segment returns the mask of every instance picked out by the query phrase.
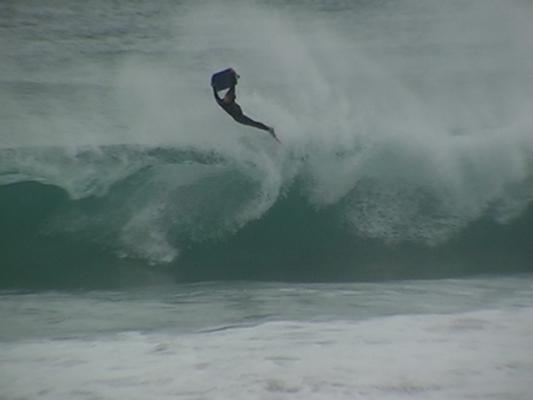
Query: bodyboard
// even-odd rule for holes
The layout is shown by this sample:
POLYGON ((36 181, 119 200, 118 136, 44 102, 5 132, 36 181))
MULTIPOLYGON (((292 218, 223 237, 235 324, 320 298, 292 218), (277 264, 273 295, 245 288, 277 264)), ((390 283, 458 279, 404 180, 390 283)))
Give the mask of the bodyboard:
POLYGON ((217 91, 227 89, 237 84, 236 73, 232 68, 229 68, 218 72, 212 75, 211 80, 211 86, 217 91))

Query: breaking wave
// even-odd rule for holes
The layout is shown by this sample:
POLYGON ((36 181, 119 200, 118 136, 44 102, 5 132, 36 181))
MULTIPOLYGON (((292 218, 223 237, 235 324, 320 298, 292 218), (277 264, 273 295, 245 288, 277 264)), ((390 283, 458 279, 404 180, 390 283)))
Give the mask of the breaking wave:
MULTIPOLYGON (((342 12, 316 10, 302 6, 240 5, 230 17, 221 6, 195 3, 174 13, 175 21, 149 11, 143 18, 159 29, 137 55, 126 55, 138 38, 126 22, 121 34, 132 41, 96 44, 87 36, 72 37, 85 52, 82 60, 70 60, 55 71, 36 61, 30 35, 8 31, 15 48, 28 51, 7 55, 1 86, 3 132, 0 146, 0 285, 4 287, 110 286, 161 273, 179 281, 222 279, 277 279, 297 281, 429 277, 532 269, 533 252, 528 240, 532 227, 533 171, 533 133, 531 75, 533 56, 529 44, 531 7, 523 2, 402 2, 364 2, 342 12), (209 74, 226 66, 234 66, 242 77, 238 87, 239 100, 248 115, 274 125, 283 143, 281 147, 264 133, 237 125, 218 110, 210 95, 209 74), (43 65, 44 69, 24 70, 23 65, 43 65)), ((51 60, 62 60, 61 29, 50 30, 45 49, 51 60)), ((26 29, 46 29, 46 24, 22 25, 26 29)), ((11 23, 16 27, 18 15, 14 10, 11 23)))

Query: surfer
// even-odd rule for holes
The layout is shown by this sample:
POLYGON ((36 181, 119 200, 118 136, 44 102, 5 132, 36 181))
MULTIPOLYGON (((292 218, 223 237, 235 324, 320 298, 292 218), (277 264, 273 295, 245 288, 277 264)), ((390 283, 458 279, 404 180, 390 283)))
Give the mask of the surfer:
POLYGON ((236 97, 235 88, 237 81, 238 75, 233 71, 235 77, 231 86, 222 99, 220 98, 216 89, 213 85, 213 93, 218 105, 232 117, 236 121, 242 124, 257 128, 268 132, 272 135, 274 139, 281 143, 275 133, 274 129, 260 122, 255 121, 244 114, 240 106, 235 101, 236 97))

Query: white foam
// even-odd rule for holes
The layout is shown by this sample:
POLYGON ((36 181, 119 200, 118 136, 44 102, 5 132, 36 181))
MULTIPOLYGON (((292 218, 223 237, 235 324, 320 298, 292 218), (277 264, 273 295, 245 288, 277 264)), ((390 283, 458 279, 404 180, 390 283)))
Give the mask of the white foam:
MULTIPOLYGON (((530 72, 533 61, 528 39, 531 35, 531 6, 521 1, 498 2, 474 0, 470 2, 407 1, 351 6, 343 13, 325 13, 320 7, 288 6, 284 7, 237 1, 229 14, 226 4, 197 2, 162 20, 174 47, 161 46, 158 61, 138 55, 118 56, 113 69, 96 56, 81 67, 75 64, 64 67, 73 73, 59 76, 43 67, 34 73, 56 77, 49 84, 59 82, 85 96, 44 96, 36 85, 29 91, 32 96, 7 98, 6 135, 0 138, 0 147, 46 144, 72 148, 54 157, 24 156, 0 165, 5 182, 29 178, 62 186, 75 198, 106 194, 111 187, 150 163, 124 154, 122 159, 77 158, 79 145, 89 145, 97 154, 99 146, 122 143, 221 153, 258 187, 241 209, 228 214, 222 231, 230 232, 263 215, 297 175, 304 184, 308 202, 321 209, 341 203, 346 225, 363 236, 392 241, 412 240, 435 244, 443 241, 481 216, 490 215, 503 222, 521 213, 531 200, 531 175, 533 155, 530 72), (283 144, 274 149, 257 137, 266 134, 234 123, 213 101, 208 79, 211 72, 233 65, 241 74, 237 95, 246 113, 276 127, 283 144), (87 87, 71 78, 84 75, 82 70, 92 70, 87 87)), ((113 230, 120 232, 122 242, 138 243, 138 226, 146 224, 153 243, 136 254, 158 263, 175 259, 180 247, 168 237, 169 227, 160 224, 161 210, 176 210, 174 197, 158 198, 141 205, 137 216, 122 220, 113 230)), ((197 202, 206 204, 217 184, 201 193, 197 202)), ((143 54, 142 42, 133 41, 132 47, 143 54)), ((16 83, 27 78, 14 73, 16 83)), ((94 46, 80 39, 79 47, 94 46)), ((169 219, 182 217, 177 211, 169 219)))
POLYGON ((273 322, 251 327, 223 329, 211 332, 183 335, 127 333, 83 340, 48 340, 2 344, 0 353, 2 398, 8 400, 22 398, 62 400, 68 399, 108 398, 113 399, 249 399, 253 398, 292 399, 398 399, 402 398, 443 399, 488 398, 527 399, 533 388, 533 358, 531 354, 533 331, 533 308, 512 308, 459 314, 383 317, 359 322, 337 321, 318 323, 292 322, 273 322))

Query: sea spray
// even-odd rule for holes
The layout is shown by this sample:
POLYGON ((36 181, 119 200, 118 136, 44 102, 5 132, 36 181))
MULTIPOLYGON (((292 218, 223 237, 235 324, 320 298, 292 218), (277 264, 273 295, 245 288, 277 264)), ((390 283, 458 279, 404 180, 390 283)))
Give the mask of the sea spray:
MULTIPOLYGON (((495 243, 508 227, 517 244, 530 214, 533 147, 530 74, 533 58, 525 40, 531 7, 523 2, 497 3, 424 2, 402 1, 375 7, 370 4, 346 13, 334 8, 325 14, 293 5, 239 4, 229 15, 221 4, 194 4, 164 16, 148 12, 150 24, 159 23, 159 36, 143 51, 107 53, 110 43, 89 47, 82 63, 68 61, 56 72, 43 66, 29 74, 12 67, 2 83, 7 106, 1 114, 5 132, 1 139, 0 176, 4 191, 16 194, 3 202, 16 209, 18 194, 41 196, 64 191, 68 199, 59 201, 44 214, 31 238, 45 249, 49 240, 58 248, 71 241, 125 261, 170 266, 181 272, 216 261, 222 253, 227 259, 219 276, 234 263, 239 271, 257 262, 245 255, 254 254, 261 264, 296 267, 295 276, 305 277, 304 266, 317 260, 325 271, 331 263, 345 266, 336 273, 359 277, 362 264, 368 276, 389 270, 401 252, 421 255, 416 264, 441 245, 451 254, 458 242, 478 243, 480 223, 495 243), (215 106, 209 85, 209 74, 228 65, 239 70, 238 100, 247 114, 275 126, 284 144, 273 143, 267 135, 236 124, 215 106), (211 261, 197 255, 211 252, 211 261), (29 181, 54 187, 25 185, 29 181), (389 254, 377 262, 374 254, 389 254)), ((8 238, 17 222, 6 216, 3 235, 8 238)), ((22 45, 31 45, 31 40, 22 35, 13 39, 22 45)), ((27 232, 20 231, 15 242, 24 242, 27 232)), ((529 253, 519 245, 520 258, 526 260, 529 253)), ((17 251, 11 250, 10 263, 17 263, 17 251)), ((18 62, 12 57, 3 69, 18 62)), ((13 214, 28 214, 26 207, 13 214)))

